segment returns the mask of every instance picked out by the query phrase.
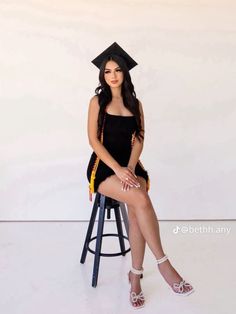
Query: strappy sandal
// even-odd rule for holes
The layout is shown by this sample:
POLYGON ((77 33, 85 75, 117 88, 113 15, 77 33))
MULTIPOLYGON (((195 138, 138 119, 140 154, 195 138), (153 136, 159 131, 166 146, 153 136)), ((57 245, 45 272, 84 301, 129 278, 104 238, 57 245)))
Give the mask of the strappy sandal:
MULTIPOLYGON (((194 292, 194 289, 192 285, 188 283, 184 280, 183 279, 178 283, 174 283, 171 285, 169 286, 171 287, 173 292, 178 295, 185 296, 186 296, 194 292), (187 291, 186 289, 187 287, 187 291)), ((164 255, 161 259, 157 259, 157 263, 158 265, 168 260, 168 256, 166 255, 164 255)))
MULTIPOLYGON (((145 298, 142 291, 138 294, 135 292, 130 290, 130 299, 131 305, 132 305, 134 309, 138 309, 144 307, 145 298), (136 305, 138 301, 144 302, 140 305, 136 305)), ((139 275, 141 279, 143 272, 143 268, 140 270, 134 269, 136 268, 131 267, 129 274, 128 272, 128 280, 130 284, 131 282, 130 277, 130 273, 131 272, 136 275, 139 275)))

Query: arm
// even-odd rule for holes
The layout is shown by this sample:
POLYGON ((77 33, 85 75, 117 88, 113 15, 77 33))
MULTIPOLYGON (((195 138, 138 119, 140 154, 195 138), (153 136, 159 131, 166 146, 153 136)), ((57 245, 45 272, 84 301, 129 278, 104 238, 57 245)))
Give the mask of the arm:
MULTIPOLYGON (((130 158, 128 163, 128 167, 132 170, 134 171, 135 168, 140 156, 143 149, 144 142, 144 138, 141 142, 139 140, 135 138, 134 144, 131 153, 130 158)), ((142 105, 142 104, 139 100, 139 105, 141 116, 141 126, 142 128, 141 135, 142 133, 144 137, 144 115, 142 105)))
POLYGON ((89 105, 88 114, 88 120, 87 127, 89 143, 92 148, 98 157, 108 166, 115 172, 115 169, 119 166, 118 162, 114 159, 104 146, 97 137, 97 122, 99 111, 99 106, 97 96, 93 96, 90 101, 89 105))
POLYGON ((88 117, 88 122, 87 127, 89 143, 98 157, 109 167, 111 168, 121 181, 126 181, 126 177, 128 180, 129 184, 139 185, 137 184, 139 184, 137 180, 131 170, 130 170, 126 167, 122 167, 111 155, 97 137, 97 122, 99 111, 100 110, 97 96, 93 96, 95 97, 92 97, 89 104, 88 117))

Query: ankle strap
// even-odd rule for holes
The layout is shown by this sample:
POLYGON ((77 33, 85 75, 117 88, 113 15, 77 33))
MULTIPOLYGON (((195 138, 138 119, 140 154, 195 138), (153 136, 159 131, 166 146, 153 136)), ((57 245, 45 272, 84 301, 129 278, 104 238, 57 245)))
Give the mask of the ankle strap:
POLYGON ((168 256, 166 255, 165 254, 162 258, 158 259, 157 260, 157 264, 160 264, 164 262, 168 259, 168 256))
POLYGON ((143 274, 143 268, 142 266, 141 270, 138 270, 132 267, 130 268, 132 269, 130 269, 132 273, 137 274, 135 275, 139 275, 143 274))

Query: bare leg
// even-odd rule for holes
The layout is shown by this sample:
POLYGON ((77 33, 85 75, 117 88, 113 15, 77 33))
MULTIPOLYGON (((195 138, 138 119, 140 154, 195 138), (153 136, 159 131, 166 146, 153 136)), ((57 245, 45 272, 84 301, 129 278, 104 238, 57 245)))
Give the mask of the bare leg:
MULTIPOLYGON (((129 223, 129 240, 131 248, 132 266, 137 269, 141 269, 143 264, 145 250, 145 246, 146 242, 143 236, 139 226, 138 221, 136 216, 135 207, 131 205, 127 205, 128 209, 129 223)), ((141 180, 139 180, 141 187, 139 188, 145 191, 146 189, 146 183, 145 179, 141 178, 141 180)))
MULTIPOLYGON (((148 245, 151 250, 156 258, 159 259, 164 256, 164 252, 161 243, 158 221, 153 207, 151 201, 147 192, 142 189, 134 187, 127 191, 122 191, 121 187, 122 187, 119 179, 115 174, 109 177, 99 185, 98 191, 103 194, 107 196, 123 202, 130 206, 135 207, 135 213, 138 224, 142 234, 148 245)), ((173 267, 168 259, 166 262, 159 265, 159 269, 167 283, 171 285, 176 282, 178 282, 183 279, 173 267)), ((143 178, 137 177, 141 185, 141 181, 142 183, 143 178)))
MULTIPOLYGON (((128 207, 129 215, 129 241, 131 250, 132 266, 134 268, 141 271, 143 264, 145 248, 145 240, 143 236, 139 227, 133 207, 129 205, 128 207)), ((132 272, 130 271, 128 275, 131 285, 131 291, 135 292, 137 295, 142 291, 140 283, 140 275, 136 275, 132 272)), ((135 302, 134 301, 134 306, 139 306, 143 305, 144 301, 143 300, 139 300, 135 302)), ((132 304, 132 299, 131 302, 132 304)))
POLYGON ((143 264, 145 249, 145 240, 142 234, 134 211, 134 207, 133 207, 129 205, 128 207, 129 219, 129 241, 131 249, 132 265, 133 267, 137 269, 141 269, 143 264))
MULTIPOLYGON (((129 240, 131 251, 132 263, 132 267, 139 270, 142 269, 144 257, 145 250, 145 246, 146 242, 141 232, 136 216, 135 211, 135 207, 131 206, 132 205, 127 205, 128 209, 129 221, 129 240)), ((137 294, 141 293, 140 276, 136 275, 131 272, 130 271, 129 276, 131 284, 131 291, 133 291, 137 294)), ((146 181, 142 178, 141 183, 140 181, 141 189, 146 190, 146 181)), ((135 306, 139 306, 143 304, 145 302, 141 300, 137 300, 139 301, 135 302, 135 306)))

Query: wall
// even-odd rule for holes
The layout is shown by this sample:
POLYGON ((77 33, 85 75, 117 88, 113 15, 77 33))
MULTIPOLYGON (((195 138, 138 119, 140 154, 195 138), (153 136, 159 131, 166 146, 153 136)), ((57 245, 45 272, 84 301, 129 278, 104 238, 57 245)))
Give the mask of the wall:
POLYGON ((27 1, 0 1, 0 110, 0 220, 89 220, 91 204, 88 199, 88 184, 86 176, 86 168, 92 150, 88 143, 86 126, 88 104, 98 83, 98 72, 91 60, 116 40, 139 64, 131 73, 136 92, 144 107, 146 130, 145 144, 141 160, 149 172, 151 180, 150 195, 159 219, 226 219, 235 218, 235 160, 236 156, 235 141, 236 137, 235 123, 236 119, 235 98, 236 24, 235 20, 236 6, 235 1, 189 1, 185 0, 173 1, 116 1, 27 1))

